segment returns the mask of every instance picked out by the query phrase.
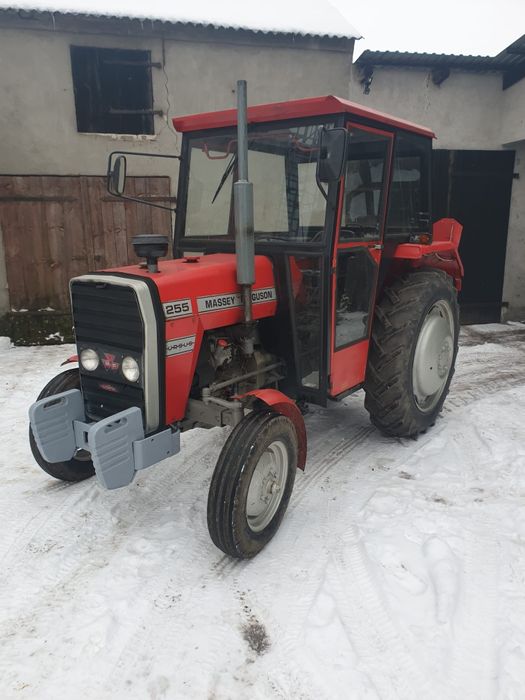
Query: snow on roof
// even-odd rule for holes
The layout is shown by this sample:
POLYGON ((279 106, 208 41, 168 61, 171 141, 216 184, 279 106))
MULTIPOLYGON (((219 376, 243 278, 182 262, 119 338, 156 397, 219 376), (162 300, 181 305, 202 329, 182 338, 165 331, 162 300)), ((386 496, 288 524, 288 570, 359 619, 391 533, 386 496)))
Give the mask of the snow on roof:
POLYGON ((183 3, 174 0, 98 0, 0 0, 0 10, 5 9, 69 14, 128 18, 224 28, 241 29, 275 34, 289 33, 309 36, 357 39, 362 36, 328 0, 317 0, 311 3, 303 0, 266 0, 262 2, 251 0, 240 2, 236 0, 195 0, 183 3))

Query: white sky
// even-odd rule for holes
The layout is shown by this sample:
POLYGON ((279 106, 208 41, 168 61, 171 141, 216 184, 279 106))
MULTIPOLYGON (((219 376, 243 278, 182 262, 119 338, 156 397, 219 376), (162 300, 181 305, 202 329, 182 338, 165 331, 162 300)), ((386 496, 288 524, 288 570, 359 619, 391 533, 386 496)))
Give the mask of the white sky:
POLYGON ((356 42, 355 58, 366 49, 377 50, 391 50, 483 55, 494 55, 525 33, 525 0, 440 0, 433 2, 425 2, 421 0, 359 0, 351 3, 347 0, 329 0, 360 32, 364 38, 356 42))

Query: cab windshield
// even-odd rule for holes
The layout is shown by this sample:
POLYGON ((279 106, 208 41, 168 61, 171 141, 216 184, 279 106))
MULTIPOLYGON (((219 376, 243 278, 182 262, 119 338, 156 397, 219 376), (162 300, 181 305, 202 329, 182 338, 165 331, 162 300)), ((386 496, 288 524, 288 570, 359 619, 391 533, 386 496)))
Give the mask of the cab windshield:
MULTIPOLYGON (((318 242, 322 240, 325 224, 326 202, 316 183, 316 165, 318 153, 318 142, 321 124, 303 124, 289 127, 249 130, 248 147, 248 161, 249 177, 254 189, 254 227, 256 241, 292 241, 298 243, 318 242)), ((189 138, 189 169, 185 232, 185 237, 234 238, 233 184, 237 179, 237 140, 236 129, 230 131, 189 138)))

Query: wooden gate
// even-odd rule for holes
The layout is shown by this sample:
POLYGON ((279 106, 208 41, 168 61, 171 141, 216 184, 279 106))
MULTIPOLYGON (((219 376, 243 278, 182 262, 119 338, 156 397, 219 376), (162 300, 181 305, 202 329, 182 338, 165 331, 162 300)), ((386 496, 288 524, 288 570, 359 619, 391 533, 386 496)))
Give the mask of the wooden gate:
MULTIPOLYGON (((3 237, 11 308, 34 310, 69 310, 68 282, 71 277, 95 270, 136 263, 137 259, 131 245, 131 238, 138 233, 156 233, 171 236, 171 212, 111 197, 106 191, 105 178, 92 176, 0 176, 0 227, 3 237)), ((127 194, 166 204, 170 202, 170 177, 129 177, 127 183, 127 194)))

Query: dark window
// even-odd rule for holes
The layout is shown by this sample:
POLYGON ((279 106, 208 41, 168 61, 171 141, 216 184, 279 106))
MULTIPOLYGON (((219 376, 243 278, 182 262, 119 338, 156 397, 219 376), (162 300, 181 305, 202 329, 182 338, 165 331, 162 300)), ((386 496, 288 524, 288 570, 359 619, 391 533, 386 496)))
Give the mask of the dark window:
POLYGON ((370 307, 375 279, 376 268, 367 251, 361 248, 355 248, 348 250, 342 250, 338 253, 337 266, 337 280, 335 322, 336 335, 335 342, 336 350, 355 342, 368 337, 370 307))
POLYGON ((429 195, 430 185, 429 178, 431 151, 431 139, 420 136, 401 133, 397 135, 394 150, 393 170, 390 193, 386 232, 386 237, 398 237, 407 239, 413 234, 425 233, 429 231, 430 221, 430 208, 429 195))
POLYGON ((111 49, 71 46, 72 71, 78 131, 92 133, 141 134, 154 134, 152 85, 151 76, 151 59, 149 51, 111 49))
POLYGON ((293 296, 297 339, 299 374, 301 384, 305 387, 318 389, 320 384, 321 344, 321 262, 320 258, 295 256, 290 258, 290 277, 293 296))

